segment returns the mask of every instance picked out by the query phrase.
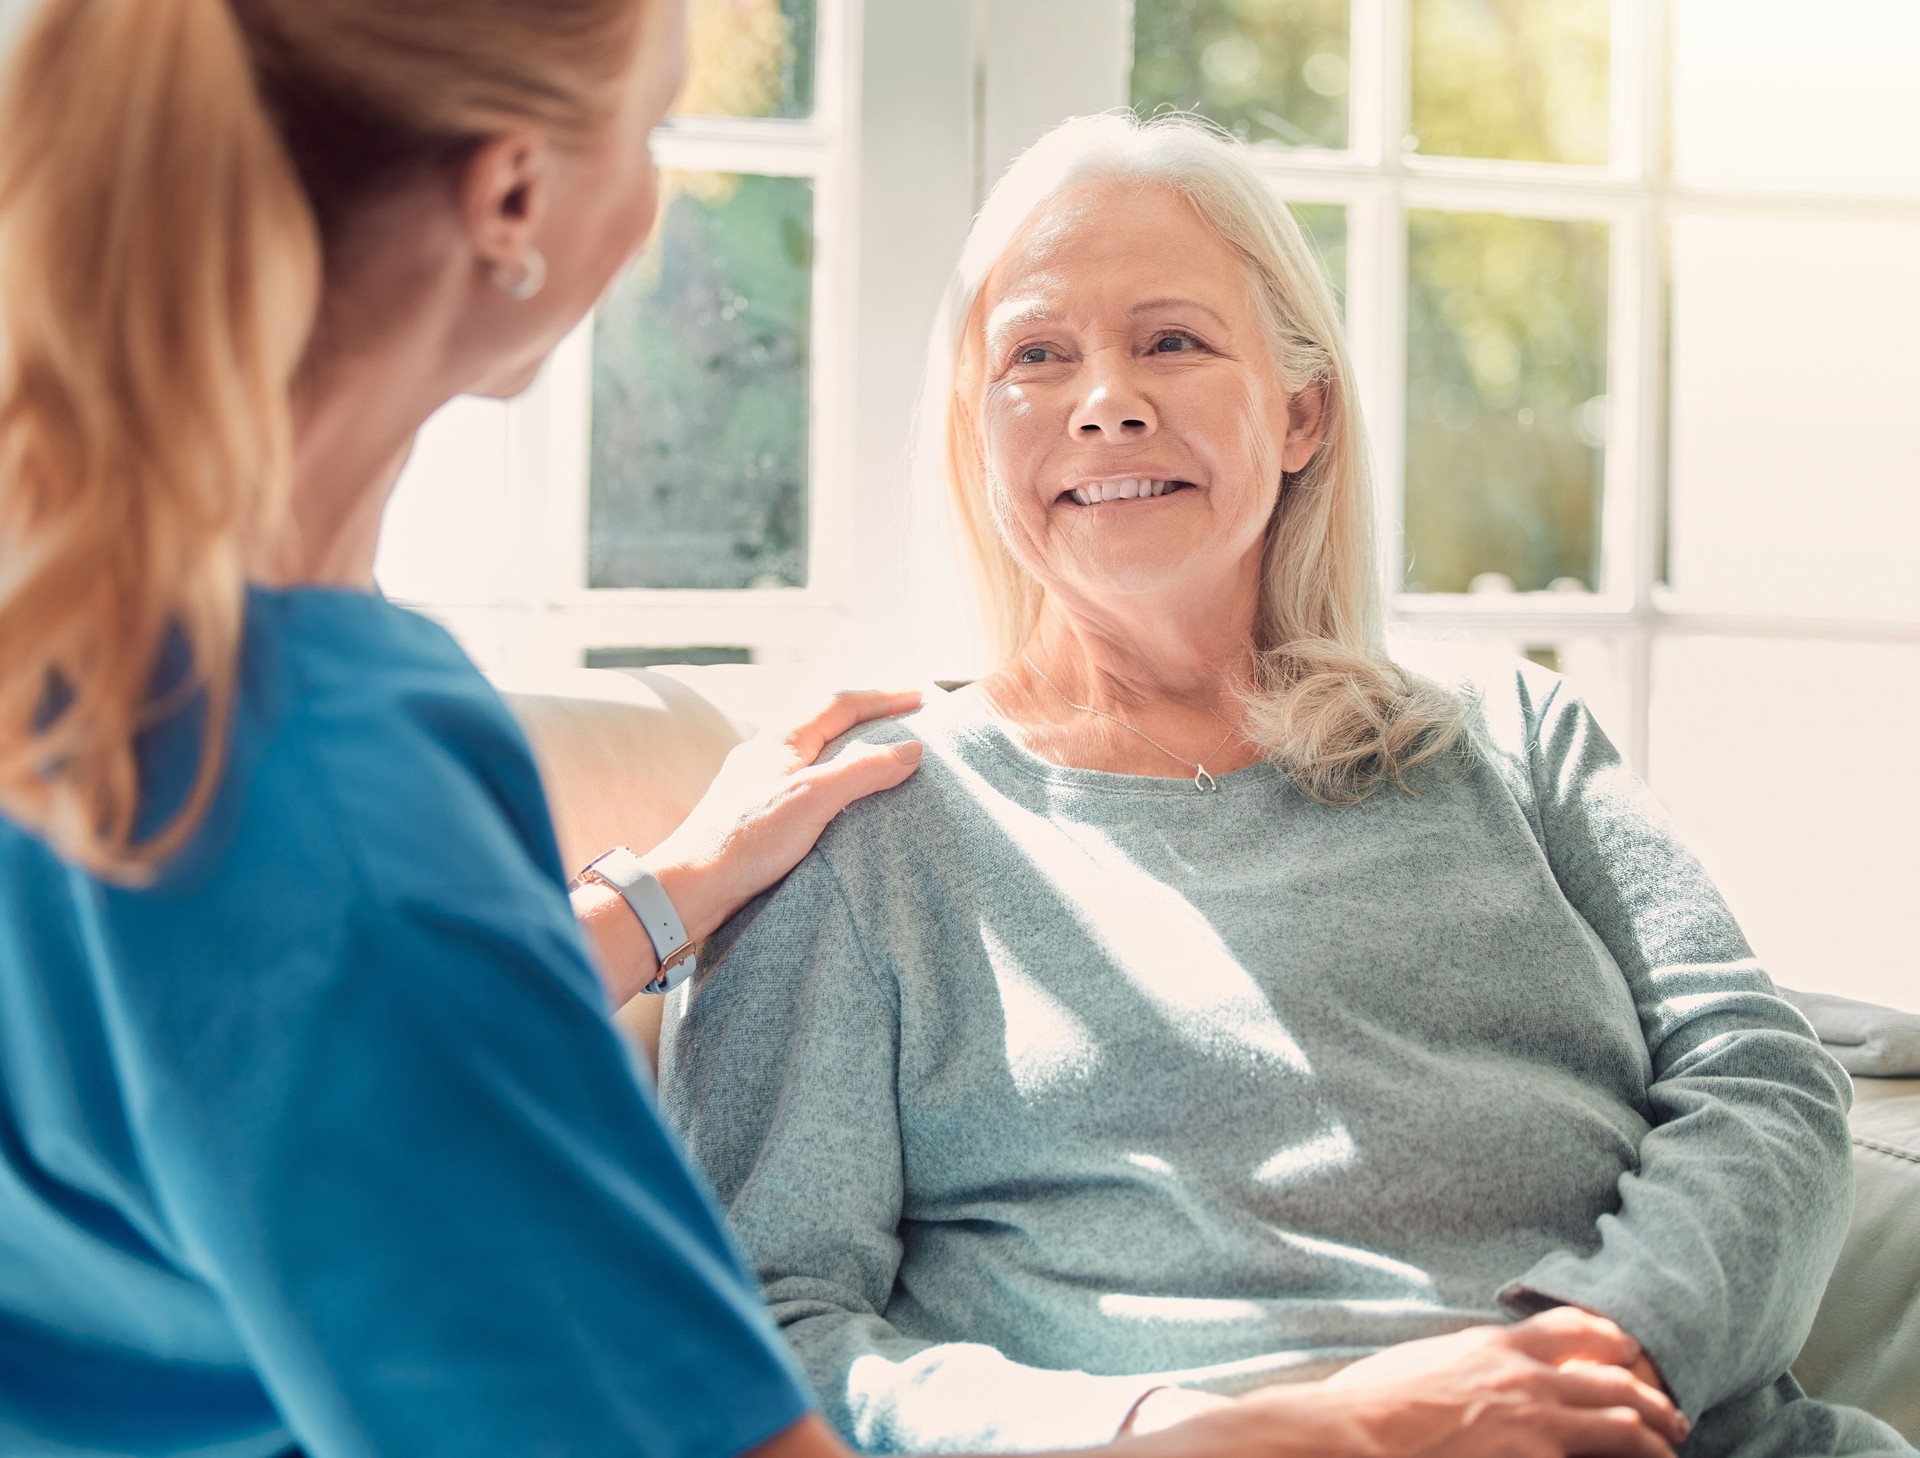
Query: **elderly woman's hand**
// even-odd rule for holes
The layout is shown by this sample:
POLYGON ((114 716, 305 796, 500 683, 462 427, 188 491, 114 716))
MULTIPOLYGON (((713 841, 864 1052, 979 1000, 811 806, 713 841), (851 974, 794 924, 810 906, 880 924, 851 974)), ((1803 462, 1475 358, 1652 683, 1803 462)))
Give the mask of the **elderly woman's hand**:
POLYGON ((1488 1326, 1396 1346, 1354 1364, 1327 1381, 1270 1387, 1236 1401, 1182 1392, 1189 1405, 1155 1404, 1168 1388, 1149 1394, 1138 1407, 1129 1431, 1144 1434, 1131 1447, 1167 1458, 1222 1452, 1395 1458, 1673 1458, 1673 1446, 1684 1440, 1689 1425, 1665 1394, 1632 1372, 1643 1356, 1634 1340, 1609 1320, 1572 1308, 1559 1308, 1511 1326, 1488 1326), (1161 1426, 1158 1416, 1185 1419, 1161 1426))
POLYGON ((1685 1439, 1690 1425, 1666 1393, 1635 1370, 1646 1356, 1636 1341, 1609 1319, 1572 1307, 1559 1307, 1510 1326, 1488 1326, 1395 1346, 1352 1365, 1322 1385, 1342 1395, 1367 1395, 1373 1402, 1359 1414, 1382 1451, 1400 1454, 1634 1455, 1638 1458, 1668 1458, 1672 1447, 1685 1439))

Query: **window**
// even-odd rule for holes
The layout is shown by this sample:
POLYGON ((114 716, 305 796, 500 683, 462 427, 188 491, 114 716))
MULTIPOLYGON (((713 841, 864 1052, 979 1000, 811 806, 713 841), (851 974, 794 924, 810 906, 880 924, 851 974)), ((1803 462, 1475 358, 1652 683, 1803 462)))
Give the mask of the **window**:
POLYGON ((1258 146, 1261 167, 1290 202, 1343 212, 1347 315, 1380 473, 1394 619, 1407 637, 1446 640, 1449 655, 1530 656, 1568 674, 1706 860, 1781 981, 1913 1005, 1919 995, 1895 916, 1915 864, 1903 830, 1920 816, 1920 772, 1903 748, 1867 749, 1920 707, 1920 461, 1910 424, 1920 372, 1904 343, 1920 325, 1919 98, 1908 82, 1920 57, 1920 11, 1900 0, 1846 0, 1811 14, 1775 0, 1136 0, 1131 101, 1198 107, 1258 146))
POLYGON ((1837 0, 1814 11, 1779 0, 808 0, 695 0, 695 31, 727 64, 705 63, 694 101, 657 140, 670 198, 656 243, 524 400, 457 403, 430 425, 389 515, 381 581, 449 621, 483 665, 510 679, 553 666, 749 656, 851 681, 898 667, 875 651, 926 565, 910 544, 908 446, 930 322, 974 207, 1005 163, 1060 118, 1122 105, 1199 107, 1241 134, 1310 233, 1340 294, 1374 450, 1395 631, 1457 655, 1530 656, 1567 674, 1706 860, 1781 981, 1917 1006, 1894 909, 1915 862, 1881 827, 1920 823, 1920 773, 1901 743, 1920 669, 1920 462, 1910 423, 1920 369, 1906 343, 1920 327, 1919 9, 1906 0, 1837 0))
POLYGON ((848 572, 830 545, 844 536, 845 429, 830 429, 847 365, 842 293, 850 262, 834 224, 845 211, 849 156, 848 5, 841 0, 697 0, 690 13, 688 87, 653 147, 661 172, 661 216, 651 240, 525 398, 509 403, 456 401, 424 433, 389 515, 378 576, 391 595, 426 606, 454 628, 485 667, 511 675, 572 664, 661 661, 659 652, 692 642, 727 658, 799 656, 820 609, 841 605, 848 572))

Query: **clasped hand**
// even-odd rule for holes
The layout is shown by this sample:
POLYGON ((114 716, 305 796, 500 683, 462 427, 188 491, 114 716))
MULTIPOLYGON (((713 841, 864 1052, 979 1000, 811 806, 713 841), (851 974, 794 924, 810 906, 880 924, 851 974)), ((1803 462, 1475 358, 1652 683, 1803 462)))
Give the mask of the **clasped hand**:
MULTIPOLYGON (((1211 1409, 1134 1440, 1135 1450, 1164 1449, 1156 1458, 1186 1458, 1205 1453, 1292 1455, 1367 1455, 1371 1458, 1669 1458, 1690 1429, 1638 1344, 1611 1320, 1571 1307, 1559 1307, 1510 1326, 1486 1326, 1398 1345, 1355 1363, 1326 1381, 1268 1388, 1237 1400, 1215 1399, 1211 1409)), ((1135 1432, 1154 1427, 1151 1396, 1136 1412, 1135 1432)))

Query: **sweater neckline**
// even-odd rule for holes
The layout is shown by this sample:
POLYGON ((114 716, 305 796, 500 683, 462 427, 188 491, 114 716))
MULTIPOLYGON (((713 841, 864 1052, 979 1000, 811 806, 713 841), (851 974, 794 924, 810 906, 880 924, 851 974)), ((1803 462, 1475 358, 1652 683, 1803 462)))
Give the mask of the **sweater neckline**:
POLYGON ((1058 764, 1039 756, 1019 742, 997 718, 970 705, 955 705, 949 696, 946 726, 955 736, 987 752, 1030 779, 1100 794, 1183 799, 1204 803, 1225 794, 1256 788, 1269 788, 1277 780, 1284 782, 1284 773, 1270 761, 1260 761, 1236 770, 1214 773, 1218 791, 1206 793, 1196 790, 1192 776, 1138 775, 1058 764))

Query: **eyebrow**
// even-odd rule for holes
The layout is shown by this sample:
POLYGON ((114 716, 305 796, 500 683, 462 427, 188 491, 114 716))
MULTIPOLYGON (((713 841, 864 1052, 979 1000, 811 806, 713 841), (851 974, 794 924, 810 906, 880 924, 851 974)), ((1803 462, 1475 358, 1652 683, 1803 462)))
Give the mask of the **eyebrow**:
MULTIPOLYGON (((1010 308, 1005 302, 994 314, 989 316, 985 333, 990 343, 1013 330, 1031 324, 1049 322, 1060 317, 1045 300, 1033 299, 1010 308)), ((1223 331, 1231 332, 1228 323, 1215 309, 1196 299, 1176 296, 1169 296, 1142 301, 1128 309, 1130 319, 1173 308, 1189 308, 1206 315, 1223 331)))
POLYGON ((1043 299, 1029 299, 1010 309, 1008 303, 1002 303, 988 318, 985 333, 990 343, 1012 330, 1026 325, 1050 321, 1058 316, 1043 299))
POLYGON ((1215 310, 1199 300, 1182 297, 1165 297, 1144 301, 1135 305, 1128 311, 1131 318, 1172 308, 1191 308, 1208 316, 1223 330, 1228 329, 1227 321, 1215 310))

